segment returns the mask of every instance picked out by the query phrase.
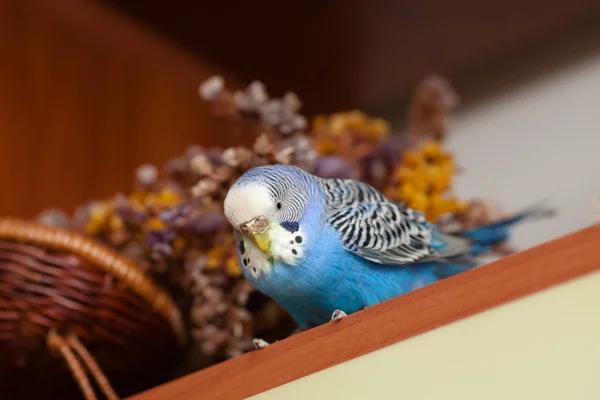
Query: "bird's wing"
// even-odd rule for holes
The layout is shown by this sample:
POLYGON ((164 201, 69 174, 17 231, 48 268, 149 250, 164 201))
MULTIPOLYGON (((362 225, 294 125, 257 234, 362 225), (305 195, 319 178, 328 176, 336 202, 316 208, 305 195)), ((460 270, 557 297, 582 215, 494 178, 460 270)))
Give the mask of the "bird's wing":
POLYGON ((369 185, 349 179, 320 179, 320 183, 325 194, 328 223, 339 233, 340 239, 347 250, 361 257, 380 264, 400 265, 426 261, 448 256, 466 250, 467 242, 461 238, 452 238, 433 231, 434 227, 427 221, 423 213, 390 201, 381 193, 369 185))

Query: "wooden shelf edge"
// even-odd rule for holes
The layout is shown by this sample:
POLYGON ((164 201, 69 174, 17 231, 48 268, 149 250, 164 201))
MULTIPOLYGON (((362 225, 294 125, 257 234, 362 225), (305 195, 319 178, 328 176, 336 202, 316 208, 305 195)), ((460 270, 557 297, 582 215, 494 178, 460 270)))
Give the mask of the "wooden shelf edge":
POLYGON ((252 352, 205 369, 131 397, 130 400, 199 399, 235 399, 246 398, 425 332, 488 309, 600 269, 600 224, 588 228, 431 285, 351 315, 341 321, 320 326, 271 345, 264 349, 252 352))

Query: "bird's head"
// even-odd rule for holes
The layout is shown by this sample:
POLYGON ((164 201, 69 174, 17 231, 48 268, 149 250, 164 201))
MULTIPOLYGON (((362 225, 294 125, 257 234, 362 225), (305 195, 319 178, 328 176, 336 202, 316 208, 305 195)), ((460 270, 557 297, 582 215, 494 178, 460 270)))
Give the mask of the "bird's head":
POLYGON ((224 201, 224 211, 225 215, 233 227, 270 259, 280 259, 287 263, 292 264, 301 256, 303 236, 300 226, 300 222, 309 203, 309 175, 298 168, 291 166, 275 165, 254 168, 246 172, 230 189, 224 201))

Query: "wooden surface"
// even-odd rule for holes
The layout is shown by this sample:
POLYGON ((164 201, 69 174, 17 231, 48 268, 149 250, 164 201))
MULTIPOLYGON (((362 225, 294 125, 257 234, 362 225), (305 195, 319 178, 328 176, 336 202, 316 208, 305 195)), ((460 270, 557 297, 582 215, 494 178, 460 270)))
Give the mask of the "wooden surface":
POLYGON ((181 153, 188 144, 212 145, 232 143, 229 124, 214 118, 197 94, 198 85, 217 70, 209 64, 192 58, 165 40, 139 27, 111 9, 89 0, 12 0, 0 2, 0 158, 0 181, 3 191, 0 201, 0 215, 30 217, 47 207, 70 208, 101 196, 108 196, 131 187, 134 167, 146 162, 161 164, 167 159, 181 153))
POLYGON ((600 224, 540 246, 439 282, 349 316, 341 321, 327 324, 307 331, 265 348, 219 364, 135 396, 130 400, 149 400, 240 399, 259 393, 438 327, 596 270, 600 269, 600 224))
POLYGON ((128 12, 175 39, 194 52, 246 79, 262 79, 276 92, 291 89, 297 91, 310 112, 329 112, 349 108, 375 107, 398 96, 405 96, 428 73, 437 72, 447 75, 454 83, 504 58, 563 36, 566 30, 599 17, 600 3, 596 0, 508 0, 495 2, 474 0, 424 0, 418 1, 396 0, 306 0, 299 2, 283 2, 276 0, 264 0, 256 2, 228 1, 172 1, 167 4, 161 0, 101 0, 128 12))

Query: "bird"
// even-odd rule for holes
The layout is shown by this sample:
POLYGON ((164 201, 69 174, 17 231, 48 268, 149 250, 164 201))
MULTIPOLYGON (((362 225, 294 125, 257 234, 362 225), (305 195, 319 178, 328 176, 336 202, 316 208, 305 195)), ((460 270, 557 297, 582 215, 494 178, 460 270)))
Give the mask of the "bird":
MULTIPOLYGON (((537 205, 514 215, 485 226, 451 234, 442 232, 419 211, 390 200, 375 188, 358 180, 321 178, 292 165, 267 165, 249 169, 230 187, 224 200, 224 214, 233 228, 239 262, 245 277, 256 289, 272 299, 288 312, 302 331, 337 319, 476 267, 476 257, 491 250, 494 245, 508 239, 511 226, 528 218, 546 216, 554 211, 537 205)), ((257 347, 267 344, 260 341, 257 347)))

